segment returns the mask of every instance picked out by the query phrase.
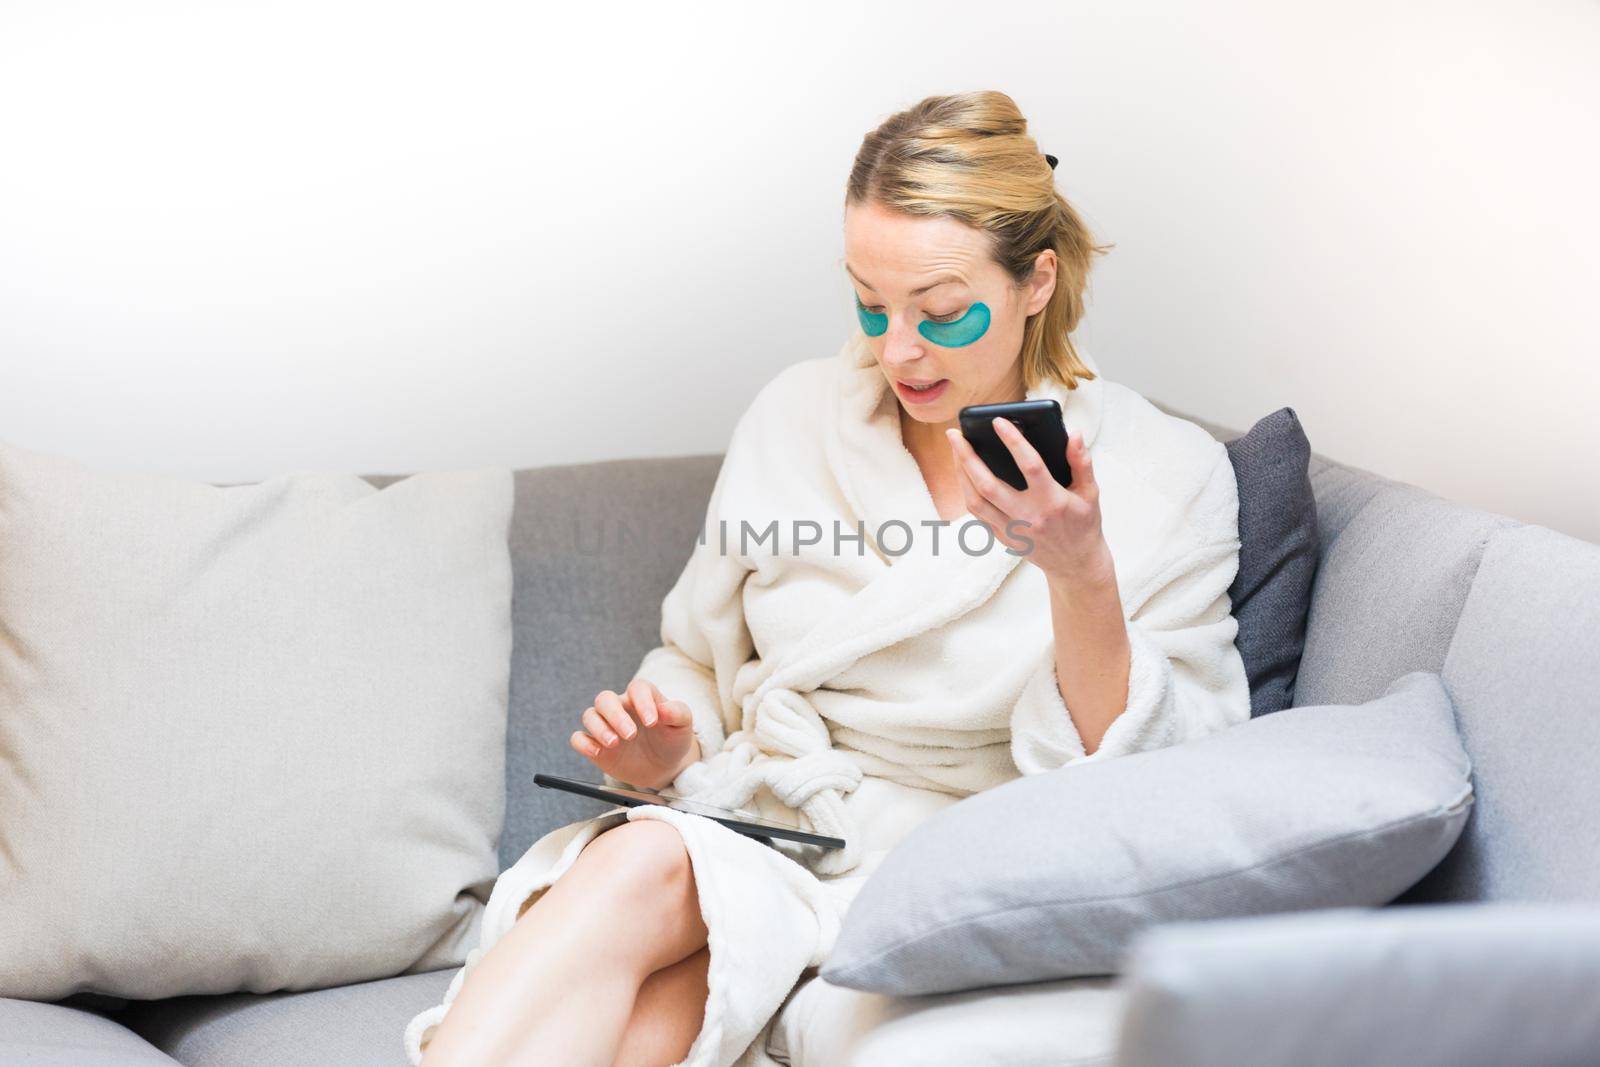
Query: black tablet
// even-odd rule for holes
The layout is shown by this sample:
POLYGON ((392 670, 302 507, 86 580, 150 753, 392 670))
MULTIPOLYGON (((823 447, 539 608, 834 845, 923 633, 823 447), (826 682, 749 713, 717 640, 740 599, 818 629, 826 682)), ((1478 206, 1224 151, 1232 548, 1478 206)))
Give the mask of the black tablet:
POLYGON ((657 804, 710 818, 736 831, 758 839, 779 838, 838 850, 845 846, 845 841, 840 838, 809 833, 792 826, 774 822, 742 809, 729 809, 702 803, 676 795, 648 789, 615 787, 584 782, 542 773, 534 773, 534 783, 542 787, 558 789, 624 806, 657 804))

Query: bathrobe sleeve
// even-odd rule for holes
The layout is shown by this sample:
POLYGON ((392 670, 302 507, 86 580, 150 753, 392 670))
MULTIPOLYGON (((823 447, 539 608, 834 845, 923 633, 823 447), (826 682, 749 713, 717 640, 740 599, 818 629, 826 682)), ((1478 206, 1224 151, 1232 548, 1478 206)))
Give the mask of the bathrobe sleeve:
POLYGON ((692 711, 694 733, 700 744, 701 762, 684 771, 673 784, 679 791, 693 792, 694 770, 722 750, 725 737, 741 727, 742 711, 731 697, 736 672, 753 657, 753 641, 743 613, 743 586, 753 569, 748 557, 722 549, 721 526, 749 462, 747 439, 752 419, 747 412, 736 427, 710 497, 701 533, 682 572, 663 601, 659 646, 646 653, 635 674, 655 684, 666 698, 683 701, 692 711))
POLYGON ((636 674, 653 682, 666 698, 682 700, 693 712, 693 727, 704 760, 721 751, 726 736, 738 730, 743 712, 730 697, 736 671, 753 655, 753 643, 743 615, 742 586, 750 572, 735 555, 721 555, 712 530, 704 543, 697 543, 683 572, 662 603, 661 645, 645 655, 636 674))
MULTIPOLYGON (((1056 680, 1053 641, 1047 642, 1012 714, 1012 755, 1021 774, 1035 774, 1087 759, 1103 759, 1182 742, 1246 721, 1251 711, 1244 663, 1234 643, 1237 628, 1228 591, 1238 570, 1239 552, 1237 484, 1227 450, 1218 442, 1217 457, 1201 488, 1184 507, 1173 550, 1163 554, 1134 589, 1121 589, 1131 654, 1127 703, 1091 756, 1086 754, 1056 680)), ((1119 590, 1128 577, 1118 574, 1119 590)))

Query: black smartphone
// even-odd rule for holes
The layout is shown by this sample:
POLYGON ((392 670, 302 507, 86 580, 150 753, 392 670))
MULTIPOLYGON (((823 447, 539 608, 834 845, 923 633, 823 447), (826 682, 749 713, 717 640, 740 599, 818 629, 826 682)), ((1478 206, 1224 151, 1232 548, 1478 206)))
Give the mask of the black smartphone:
POLYGON ((1071 473, 1067 457, 1068 435, 1059 403, 1053 399, 1041 399, 967 406, 959 411, 959 421, 962 432, 978 455, 995 475, 1017 490, 1026 490, 1027 483, 1005 442, 996 433, 991 420, 998 417, 1012 422, 1040 455, 1054 479, 1063 486, 1071 486, 1071 473))
POLYGON ((659 790, 617 787, 579 781, 555 775, 535 773, 534 781, 537 786, 562 790, 619 805, 630 806, 657 804, 704 816, 720 823, 739 833, 761 840, 778 838, 819 846, 826 849, 843 849, 846 843, 843 839, 804 831, 795 826, 776 823, 747 810, 725 808, 702 803, 659 790))

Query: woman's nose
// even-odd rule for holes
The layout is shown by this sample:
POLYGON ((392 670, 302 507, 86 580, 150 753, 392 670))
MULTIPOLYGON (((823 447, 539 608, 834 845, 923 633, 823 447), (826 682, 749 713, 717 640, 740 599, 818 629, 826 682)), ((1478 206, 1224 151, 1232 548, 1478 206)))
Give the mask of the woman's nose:
POLYGON ((883 360, 891 364, 902 364, 914 361, 924 354, 924 340, 913 324, 904 317, 891 316, 887 329, 883 336, 884 345, 883 360))

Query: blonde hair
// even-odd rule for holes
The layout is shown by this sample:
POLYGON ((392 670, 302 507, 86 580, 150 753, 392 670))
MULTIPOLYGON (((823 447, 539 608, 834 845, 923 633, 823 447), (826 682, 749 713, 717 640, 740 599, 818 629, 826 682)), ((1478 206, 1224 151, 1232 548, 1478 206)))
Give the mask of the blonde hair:
POLYGON ((1046 306, 1026 321, 1020 355, 1026 389, 1049 377, 1069 388, 1096 377, 1079 356, 1069 336, 1085 314, 1084 296, 1094 254, 1105 254, 1113 245, 1096 245, 1080 215, 1055 187, 1054 171, 1027 130, 1027 122, 1010 96, 995 90, 929 97, 889 117, 864 138, 848 177, 846 205, 872 203, 910 215, 953 217, 987 234, 994 259, 1020 288, 1032 277, 1038 253, 1051 248, 1058 259, 1056 286, 1046 306))

